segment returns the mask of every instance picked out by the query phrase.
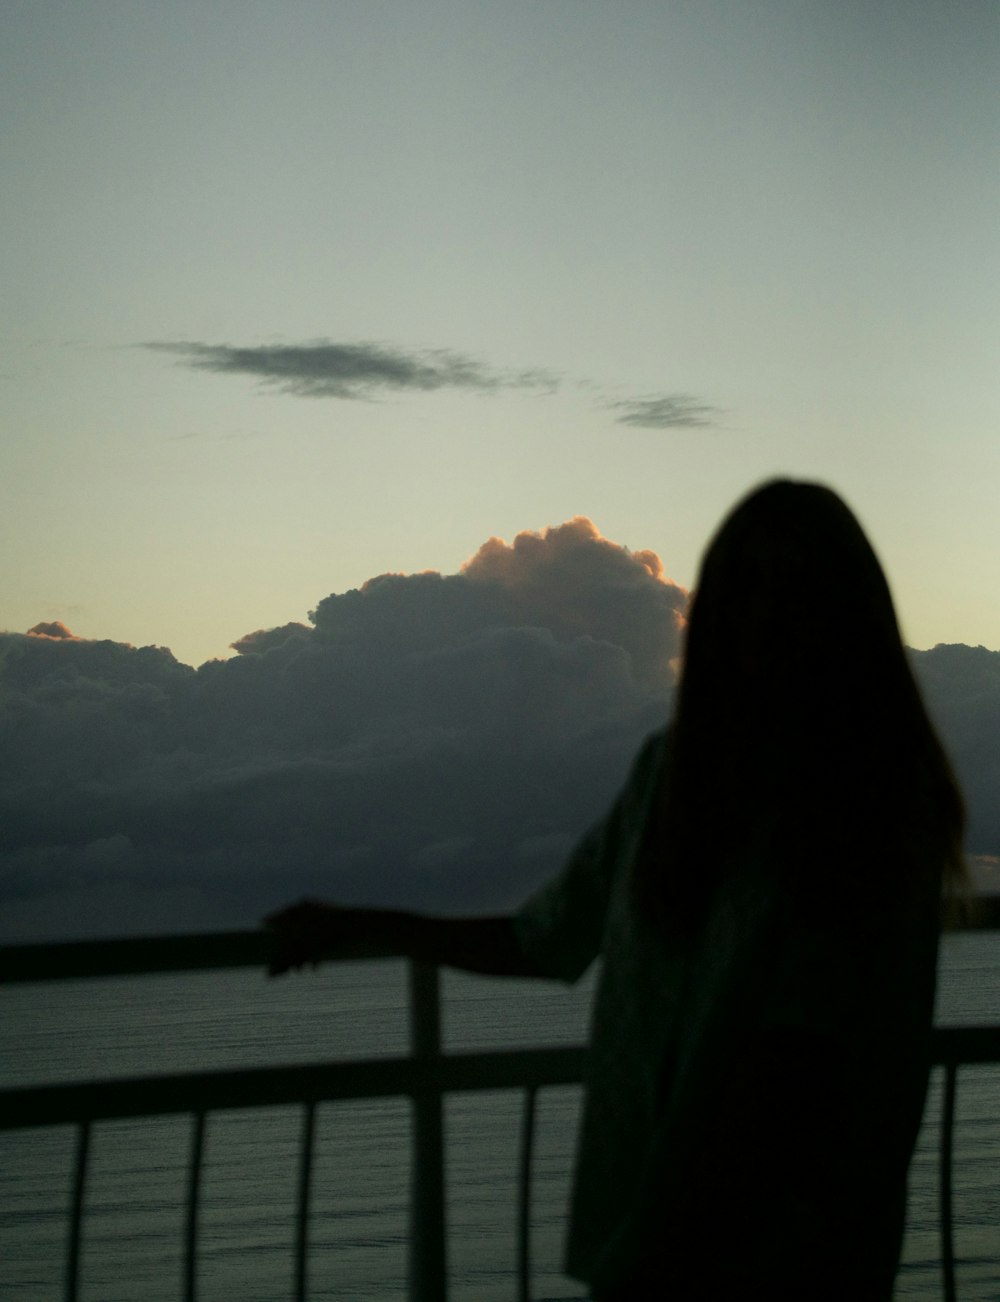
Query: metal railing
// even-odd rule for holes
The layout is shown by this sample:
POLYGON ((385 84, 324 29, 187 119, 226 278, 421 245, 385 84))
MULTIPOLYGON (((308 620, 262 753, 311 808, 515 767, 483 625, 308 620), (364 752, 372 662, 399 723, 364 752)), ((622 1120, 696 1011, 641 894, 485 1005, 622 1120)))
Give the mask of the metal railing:
MULTIPOLYGON (((410 1054, 401 1057, 162 1075, 0 1090, 0 1130, 73 1124, 77 1137, 67 1240, 64 1299, 76 1302, 79 1290, 81 1243, 91 1129, 97 1121, 189 1113, 192 1125, 186 1192, 183 1298, 196 1300, 200 1184, 206 1114, 221 1109, 296 1103, 303 1107, 297 1194, 293 1297, 300 1302, 308 1297, 309 1226, 315 1109, 320 1102, 408 1096, 413 1102, 413 1158, 410 1177, 409 1302, 447 1302, 447 1277, 442 1099, 452 1092, 510 1089, 524 1090, 518 1185, 518 1302, 530 1299, 530 1183, 536 1091, 547 1086, 581 1083, 586 1050, 583 1046, 449 1053, 441 1050, 439 970, 413 961, 409 966, 410 1054)), ((0 982, 32 982, 76 978, 258 966, 267 962, 270 940, 265 932, 248 932, 6 947, 0 950, 0 982)), ((939 1164, 941 1264, 946 1302, 956 1300, 952 1214, 952 1147, 958 1067, 965 1064, 1000 1062, 1000 1026, 935 1028, 932 1059, 945 1073, 939 1164)), ((358 945, 338 951, 334 959, 397 957, 384 949, 358 945)), ((1000 928, 1000 900, 977 910, 976 929, 1000 928)))
MULTIPOLYGON (((408 1294, 410 1302, 445 1302, 447 1295, 443 1113, 444 1095, 459 1092, 520 1088, 525 1094, 518 1188, 518 1298, 524 1302, 530 1297, 530 1177, 536 1093, 545 1086, 577 1084, 582 1080, 585 1049, 579 1046, 443 1054, 441 1047, 439 968, 411 961, 409 968, 410 1052, 407 1056, 162 1075, 15 1088, 0 1091, 0 1130, 71 1124, 78 1129, 67 1240, 64 1299, 76 1302, 79 1292, 82 1233, 91 1131, 96 1122, 114 1119, 189 1114, 192 1124, 186 1191, 183 1297, 188 1302, 196 1300, 200 1180, 206 1115, 221 1109, 300 1104, 303 1110, 295 1228, 293 1297, 300 1302, 308 1297, 309 1220, 315 1110, 320 1102, 408 1096, 413 1105, 408 1294)), ((31 982, 266 965, 271 938, 261 931, 8 947, 0 950, 0 982, 31 982)), ((341 949, 331 960, 391 958, 392 952, 366 945, 341 949)))

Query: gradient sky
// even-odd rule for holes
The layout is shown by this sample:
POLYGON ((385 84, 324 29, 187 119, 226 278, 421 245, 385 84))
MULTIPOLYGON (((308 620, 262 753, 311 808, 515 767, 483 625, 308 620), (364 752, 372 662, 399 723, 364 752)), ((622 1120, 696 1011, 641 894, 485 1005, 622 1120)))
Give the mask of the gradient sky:
POLYGON ((722 512, 751 484, 776 472, 823 479, 845 494, 870 531, 892 580, 908 642, 1000 645, 1000 221, 1000 18, 993 0, 760 0, 423 2, 6 3, 0 13, 0 168, 4 177, 0 626, 17 631, 56 618, 84 637, 166 645, 189 664, 219 655, 248 630, 302 619, 322 598, 383 571, 454 570, 485 540, 587 514, 610 539, 661 554, 667 573, 686 586, 722 512))

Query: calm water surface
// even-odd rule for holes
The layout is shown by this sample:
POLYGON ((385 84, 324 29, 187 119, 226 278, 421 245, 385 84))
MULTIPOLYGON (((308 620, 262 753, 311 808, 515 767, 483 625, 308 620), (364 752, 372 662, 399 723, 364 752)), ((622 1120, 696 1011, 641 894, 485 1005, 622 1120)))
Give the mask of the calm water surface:
MULTIPOLYGON (((403 1053, 407 1050, 406 971, 402 962, 342 965, 273 983, 254 972, 172 975, 13 988, 0 993, 0 1085, 403 1053)), ((404 1101, 376 1100, 320 1107, 313 1184, 310 1275, 313 1296, 372 1302, 404 1302, 405 1288, 410 1112, 404 1101)), ((204 1302, 270 1302, 290 1295, 300 1113, 295 1107, 214 1113, 208 1119, 201 1213, 199 1296, 204 1302)), ((163 1302, 180 1297, 183 1198, 191 1125, 186 1118, 100 1123, 92 1137, 83 1264, 82 1302, 163 1302)), ((453 1097, 446 1104, 451 1277, 454 1302, 506 1302, 514 1297, 516 1170, 522 1098, 515 1091, 453 1097)), ((0 1134, 0 1296, 28 1302, 59 1298, 74 1134, 58 1129, 0 1134)), ((1000 1069, 969 1067, 960 1072, 956 1140, 956 1237, 962 1302, 995 1302, 1000 1296, 1000 1069)), ((443 981, 446 1049, 581 1042, 585 1037, 592 980, 570 991, 544 983, 499 981, 446 973, 443 981)), ((540 1094, 534 1168, 532 1245, 536 1298, 579 1298, 581 1289, 558 1271, 580 1090, 560 1087, 540 1094)), ((935 1137, 941 1085, 935 1078, 911 1179, 910 1215, 898 1299, 939 1300, 935 1137)), ((1000 934, 948 937, 942 960, 938 1020, 945 1023, 1000 1022, 1000 934)))

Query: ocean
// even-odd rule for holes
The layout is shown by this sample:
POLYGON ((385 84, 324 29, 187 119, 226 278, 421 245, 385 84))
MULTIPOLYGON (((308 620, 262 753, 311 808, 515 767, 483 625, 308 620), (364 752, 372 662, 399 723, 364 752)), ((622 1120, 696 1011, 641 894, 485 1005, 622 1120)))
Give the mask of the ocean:
MULTIPOLYGON (((256 971, 215 972, 12 987, 0 991, 0 1087, 100 1077, 400 1054, 408 1049, 406 969, 402 961, 338 964, 271 982, 256 971)), ((405 1302, 410 1109, 405 1099, 322 1105, 317 1112, 309 1277, 311 1296, 361 1302, 405 1302)), ((82 1302, 169 1302, 181 1296, 184 1185, 191 1121, 180 1117, 99 1123, 92 1134, 82 1265, 82 1302)), ((207 1124, 200 1225, 199 1298, 206 1302, 272 1302, 290 1296, 300 1110, 284 1107, 212 1113, 207 1124)), ((456 1302, 507 1302, 514 1298, 516 1175, 522 1099, 517 1091, 449 1097, 445 1110, 451 1298, 456 1302)), ((0 1296, 25 1302, 60 1298, 75 1135, 69 1128, 0 1133, 0 1296)), ((995 1302, 1000 1296, 1000 1066, 960 1070, 955 1141, 955 1229, 961 1302, 995 1302)), ((593 978, 570 990, 547 983, 480 978, 446 971, 442 980, 445 1050, 579 1043, 585 1039, 593 978)), ((531 1242, 535 1299, 579 1299, 583 1289, 558 1269, 581 1090, 563 1086, 540 1092, 536 1125, 531 1242)), ((940 1299, 936 1144, 942 1085, 936 1072, 911 1173, 908 1227, 897 1299, 940 1299)), ((945 1025, 1000 1022, 1000 933, 946 936, 942 953, 937 1020, 945 1025)))

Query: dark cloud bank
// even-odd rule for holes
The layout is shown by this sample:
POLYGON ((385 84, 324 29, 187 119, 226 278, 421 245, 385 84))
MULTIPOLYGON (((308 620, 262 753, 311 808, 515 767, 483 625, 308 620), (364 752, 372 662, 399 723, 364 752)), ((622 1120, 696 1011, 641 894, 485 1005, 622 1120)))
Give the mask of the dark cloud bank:
POLYGON ((459 574, 384 575, 318 604, 312 622, 250 633, 235 643, 239 656, 192 670, 159 648, 74 640, 60 624, 40 625, 33 635, 3 635, 0 767, 0 930, 8 936, 253 925, 265 909, 305 892, 450 909, 507 907, 556 866, 576 835, 611 797, 640 738, 663 717, 685 593, 662 578, 654 554, 628 553, 580 518, 545 533, 487 542, 459 574))
MULTIPOLYGON (((78 640, 60 623, 40 625, 30 634, 0 634, 0 938, 13 939, 252 926, 266 909, 305 893, 448 910, 508 908, 557 866, 575 838, 607 805, 643 735, 667 716, 671 692, 670 660, 678 654, 686 593, 663 576, 657 557, 603 540, 588 520, 578 519, 540 534, 521 534, 511 546, 491 538, 459 574, 381 575, 357 590, 322 599, 310 623, 250 632, 236 643, 237 657, 191 669, 163 649, 78 640)), ((996 855, 1000 842, 1000 653, 958 645, 915 654, 916 664, 969 796, 971 850, 996 855)))

